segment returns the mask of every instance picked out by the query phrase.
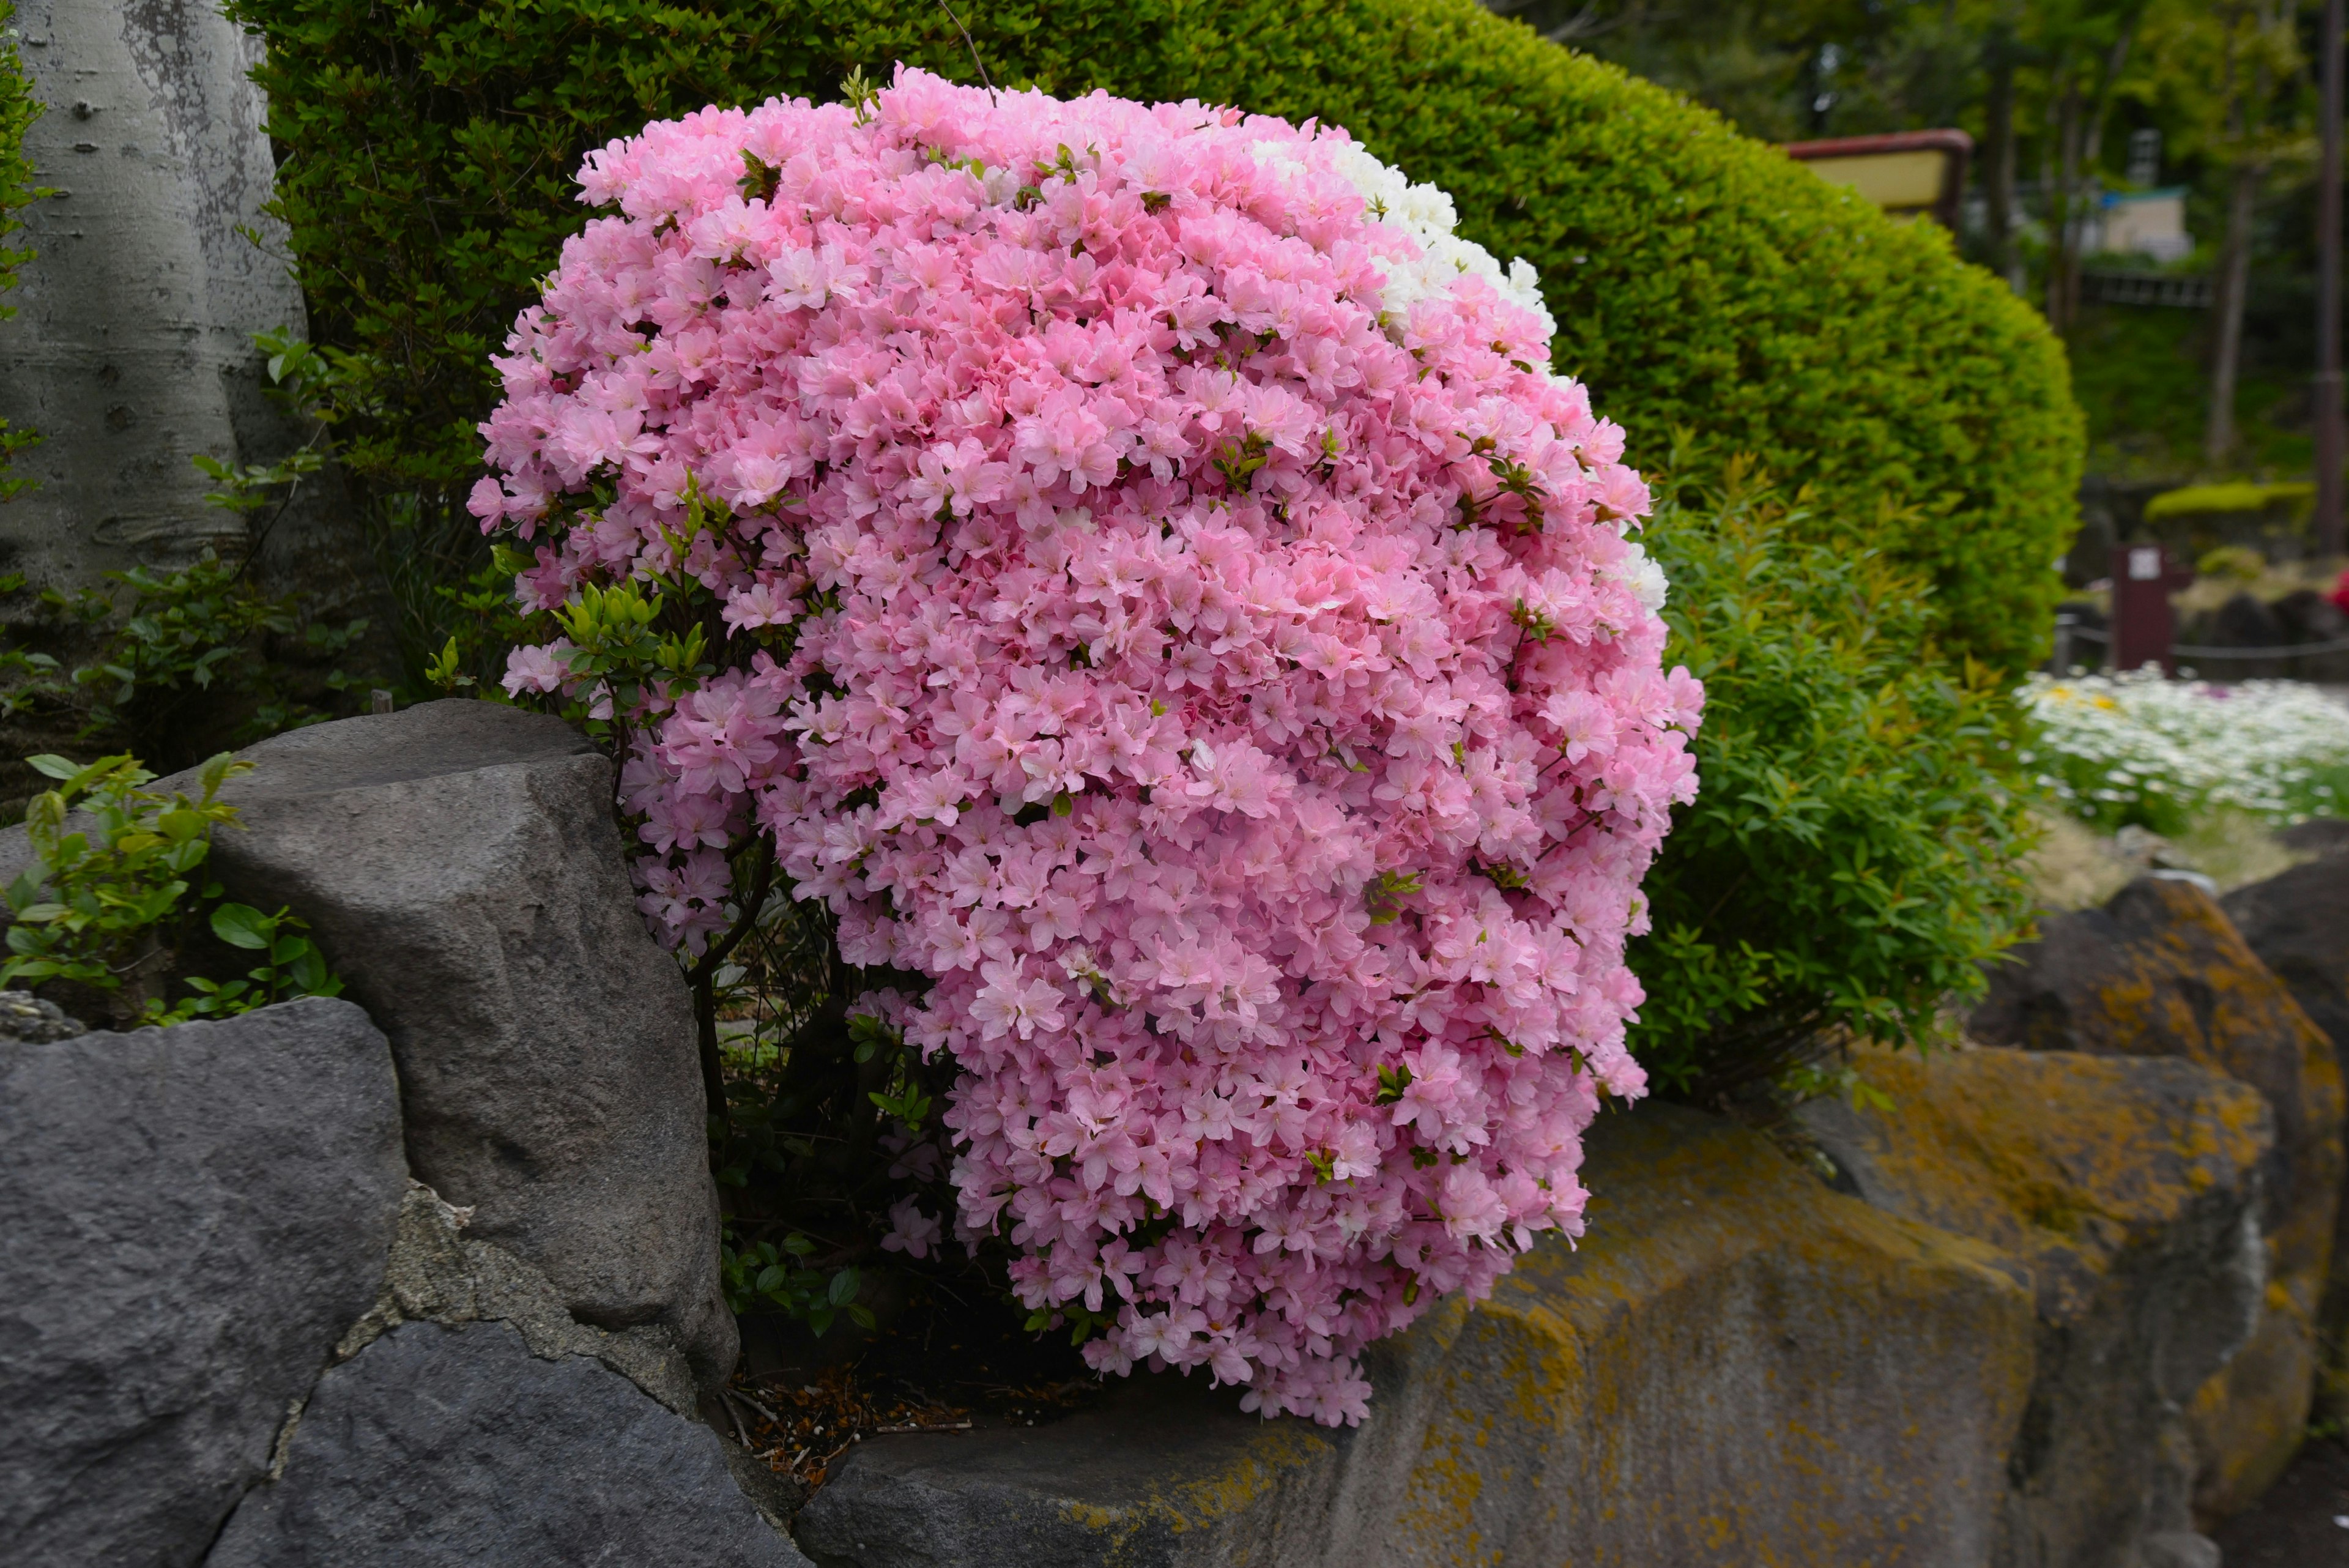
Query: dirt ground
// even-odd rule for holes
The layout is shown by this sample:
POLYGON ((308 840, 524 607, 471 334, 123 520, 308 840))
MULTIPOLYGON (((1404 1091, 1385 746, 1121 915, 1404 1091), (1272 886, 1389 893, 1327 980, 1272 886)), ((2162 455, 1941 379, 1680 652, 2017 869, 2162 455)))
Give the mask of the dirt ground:
POLYGON ((2293 1466, 2255 1508, 2219 1527, 2213 1537, 2221 1549, 2223 1568, 2349 1568, 2349 1449, 2335 1440, 2310 1442, 2293 1466))

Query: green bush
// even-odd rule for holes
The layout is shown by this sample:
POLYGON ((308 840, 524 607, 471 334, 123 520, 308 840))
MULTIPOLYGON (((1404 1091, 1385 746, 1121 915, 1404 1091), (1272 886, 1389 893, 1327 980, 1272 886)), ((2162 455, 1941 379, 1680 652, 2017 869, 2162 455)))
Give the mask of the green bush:
POLYGON ((201 795, 147 790, 155 776, 128 754, 103 757, 87 766, 47 754, 29 761, 58 786, 34 798, 25 820, 31 859, 5 893, 10 917, 0 987, 32 983, 73 1014, 93 1018, 100 1008, 117 1028, 228 1016, 302 995, 338 996, 343 987, 305 932, 306 924, 283 908, 274 914, 222 899, 222 888, 202 877, 215 829, 237 825, 237 808, 216 798, 222 783, 253 766, 222 753, 206 763, 198 775, 201 795), (246 977, 223 982, 182 971, 202 915, 214 942, 261 956, 246 977))
POLYGON ((365 619, 336 625, 305 612, 296 595, 265 593, 240 566, 210 554, 174 571, 145 567, 103 573, 104 588, 31 590, 22 573, 0 576, 0 720, 26 716, 67 730, 79 742, 128 750, 164 769, 191 767, 222 744, 239 745, 356 711, 367 682, 332 665, 353 651, 367 628, 365 619), (63 661, 47 648, 70 649, 77 657, 63 661))
MULTIPOLYGON (((27 129, 41 111, 17 54, 14 0, 0 0, 0 296, 15 286, 16 269, 32 257, 30 251, 10 246, 11 236, 23 225, 16 214, 42 192, 32 186, 33 169, 24 155, 23 145, 27 129)), ((8 475, 13 454, 38 438, 30 431, 12 429, 5 419, 0 419, 0 503, 27 487, 31 482, 8 475)), ((14 307, 0 302, 0 324, 16 316, 14 307)))
POLYGON ((1837 1030, 1897 1042, 1928 1035, 1940 1002, 1980 992, 1979 961, 2013 941, 2027 917, 2030 898, 2015 863, 2029 841, 2024 798, 2011 787, 2018 713, 1985 668, 1917 659, 1930 611, 1916 583, 1880 555, 1800 541, 1807 497, 1791 505, 1734 462, 1716 493, 1662 501, 1648 539, 1671 581, 1667 660, 1684 662, 1707 686, 1707 712, 1695 746, 1702 784, 1697 802, 1683 808, 1645 886, 1654 927, 1630 955, 1650 996, 1632 1041, 1661 1088, 1705 1099, 1774 1076, 1837 1030))
MULTIPOLYGON (((1677 426, 1766 458, 1778 474, 1814 492, 1805 536, 1883 551, 1934 585, 1930 620, 1948 644, 2013 670, 2038 656, 2057 583, 2048 567, 2068 535, 2082 436, 2060 349, 2041 322, 1985 273, 1958 264, 1938 229, 1898 225, 1702 109, 1456 0, 1012 0, 965 16, 994 80, 1164 99, 1195 98, 1348 125, 1382 156, 1454 192, 1468 235, 1537 265, 1561 330, 1554 362, 1588 380, 1603 411, 1628 426, 1635 461, 1659 461, 1677 426)), ((903 61, 975 80, 962 36, 936 0, 499 0, 385 5, 367 0, 230 0, 233 15, 267 33, 272 130, 285 153, 280 191, 318 334, 376 365, 376 413, 347 426, 344 456, 399 540, 411 653, 440 647, 448 628, 431 587, 459 583, 481 558, 460 503, 479 468, 475 424, 494 397, 486 358, 585 213, 570 181, 582 154, 659 116, 779 94, 833 97, 846 70, 903 61)))

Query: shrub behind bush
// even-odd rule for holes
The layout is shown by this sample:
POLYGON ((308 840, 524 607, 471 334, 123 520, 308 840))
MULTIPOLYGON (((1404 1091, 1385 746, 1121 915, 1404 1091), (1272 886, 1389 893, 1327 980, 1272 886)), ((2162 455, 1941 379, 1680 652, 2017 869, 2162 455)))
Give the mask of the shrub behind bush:
MULTIPOLYGON (((1174 100, 1191 97, 1347 125, 1380 156, 1454 192, 1465 237, 1534 263, 1561 330, 1553 358, 1637 435, 1630 460, 1652 464, 1676 425, 1764 457, 1785 480, 1815 488, 1802 536, 1882 549, 1938 589, 1920 625, 1993 663, 2020 669, 2038 654, 2076 482, 2082 432, 2060 349, 2041 322, 1986 274, 1960 265, 1930 225, 1900 227, 1699 109, 1458 0, 1014 0, 966 16, 994 79, 1174 100)), ((280 187, 319 334, 379 360, 381 413, 346 452, 388 519, 418 529, 401 555, 452 582, 475 557, 460 499, 481 467, 473 426, 495 400, 488 356, 585 213, 568 185, 585 152, 657 118, 778 94, 830 99, 852 66, 881 73, 895 59, 975 80, 962 36, 935 0, 516 0, 388 8, 363 0, 233 0, 231 10, 273 42, 262 76, 285 161, 280 187)))
POLYGON ((1944 996, 1971 997, 1982 988, 1977 961, 2014 940, 2029 907, 2015 861, 2027 841, 2023 799, 2009 786, 2015 713, 1985 669, 1917 659, 1930 609, 1914 583, 1879 555, 1798 541, 1805 513, 1733 462, 1720 491, 1701 498, 1661 499, 1646 537, 1672 585, 1667 662, 1683 662, 1707 687, 1707 718, 1694 745, 1702 785, 1695 805, 1682 808, 1646 884, 1654 929, 1630 954, 1649 995, 1632 1044, 1661 1086, 1704 1099, 1771 1075, 1833 1027, 1897 1041, 1922 1033, 1944 996))

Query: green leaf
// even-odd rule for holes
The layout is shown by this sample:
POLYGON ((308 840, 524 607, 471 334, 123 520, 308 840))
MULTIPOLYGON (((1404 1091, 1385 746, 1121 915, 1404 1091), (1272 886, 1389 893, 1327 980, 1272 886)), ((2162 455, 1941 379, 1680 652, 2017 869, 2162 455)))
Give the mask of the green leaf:
POLYGON ((854 1267, 846 1267, 833 1274, 827 1293, 828 1299, 835 1305, 844 1305, 855 1298, 860 1288, 861 1281, 859 1272, 854 1267))
POLYGON ((276 923, 274 919, 251 907, 237 903, 223 903, 212 911, 210 921, 211 929, 222 940, 235 947, 255 950, 268 949, 276 923))

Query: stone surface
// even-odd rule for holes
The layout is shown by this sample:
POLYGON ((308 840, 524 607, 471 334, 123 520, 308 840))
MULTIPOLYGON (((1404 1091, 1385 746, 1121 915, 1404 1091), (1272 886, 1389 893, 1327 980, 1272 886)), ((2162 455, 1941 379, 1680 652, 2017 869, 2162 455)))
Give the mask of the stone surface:
POLYGON ((2219 1547, 2209 1538, 2192 1532, 2164 1532, 2147 1538, 2143 1544, 2141 1558, 2142 1568, 2220 1568, 2222 1558, 2219 1547))
POLYGON ((1591 1230, 1577 1251, 1545 1241, 1476 1309, 1451 1302, 1374 1355, 1372 1416, 1351 1433, 1242 1416, 1234 1398, 1167 1376, 1140 1376, 1101 1409, 1039 1430, 885 1438, 861 1445, 799 1515, 799 1542, 825 1568, 1077 1568, 1081 1565, 1606 1564, 1915 1562, 1960 1568, 1989 1562, 2003 1473, 2032 1375, 2030 1294, 1992 1250, 1833 1194, 1756 1136, 1675 1106, 1602 1118, 1590 1151, 1591 1230))
POLYGON ((2029 1269, 2039 1321, 2036 1377, 2021 1438, 2007 1469, 2011 1488, 2000 1562, 2020 1568, 2130 1568, 2140 1539, 2189 1527, 2194 1463, 2184 1407, 2253 1333, 2261 1317, 2263 1256, 2257 1231, 2258 1171, 2273 1141, 2271 1111, 2256 1090, 2182 1058, 2135 1059, 1983 1048, 1932 1054, 1862 1051, 1853 1060, 1865 1083, 1891 1104, 1822 1099, 1801 1107, 1796 1118, 1860 1197, 1891 1212, 1989 1242, 2029 1269))
POLYGON ((484 1323, 458 1327, 411 1322, 398 1326, 320 1379, 285 1445, 282 1475, 248 1493, 204 1561, 208 1568, 289 1568, 332 1563, 339 1568, 466 1568, 478 1564, 608 1563, 658 1568, 804 1568, 805 1560, 740 1492, 715 1433, 659 1406, 615 1373, 585 1357, 540 1360, 511 1324, 484 1323))
POLYGON ((2349 1049, 2349 856, 2331 854, 2228 894, 2221 901, 2224 910, 2253 953, 2288 987, 2305 1012, 2334 1043, 2336 1051, 2349 1049))
POLYGON ((1984 1044, 2034 1049, 2189 1058, 2260 1089, 2275 1111, 2277 1144, 2265 1172, 2262 1225, 2269 1245, 2270 1305, 2252 1343, 2196 1398, 2192 1421, 2203 1463, 2196 1506, 2206 1516, 2221 1517, 2247 1504, 2288 1464, 2303 1434, 2318 1365, 2317 1316, 2329 1270, 2344 1174, 2342 1077, 2333 1044, 2247 944, 2216 902, 2190 884, 2148 877, 2131 883, 2102 909, 2041 917, 2042 940, 2018 948, 1991 971, 1991 993, 1969 1021, 1968 1033, 1984 1044))
POLYGON ((2318 818, 2288 826, 2278 833, 2278 839, 2287 848, 2298 852, 2326 856, 2349 853, 2349 819, 2318 818))
MULTIPOLYGON (((2289 989, 2313 1021, 2330 1036, 2337 1051, 2349 1051, 2349 822, 2320 820, 2295 826, 2282 836, 2290 846, 2325 857, 2228 894, 2221 903, 2250 947, 2289 989)), ((2333 1348, 2324 1376, 2324 1404, 2334 1419, 2349 1417, 2349 1193, 2338 1212, 2328 1283, 2318 1323, 2333 1348)))
POLYGON ((0 1041, 0 1554, 20 1568, 104 1563, 168 1567, 197 1562, 242 1490, 264 1473, 289 1404, 308 1390, 341 1334, 376 1297, 404 1184, 393 1067, 384 1039, 355 1005, 311 998, 223 1021, 40 1043, 0 1041))
POLYGON ((248 750, 255 769, 222 792, 241 811, 243 829, 216 836, 212 865, 233 898, 265 908, 290 906, 310 922, 321 949, 389 1039, 399 1071, 410 1169, 452 1205, 472 1209, 470 1235, 502 1247, 544 1272, 574 1317, 608 1329, 658 1323, 678 1334, 705 1385, 723 1381, 738 1354, 734 1325, 719 1289, 716 1191, 708 1167, 704 1102, 690 999, 676 963, 648 936, 636 910, 613 815, 610 764, 559 719, 460 699, 290 732, 248 750))
POLYGON ((47 1043, 73 1037, 86 1032, 86 1025, 67 1016, 54 1003, 20 991, 0 991, 0 1038, 27 1043, 47 1043))
POLYGON ((516 1330, 533 1355, 546 1359, 576 1355, 600 1361, 678 1415, 695 1416, 698 1394, 684 1351, 670 1329, 656 1324, 609 1330, 581 1323, 570 1314, 554 1287, 542 1272, 502 1247, 466 1235, 472 1211, 448 1205, 429 1187, 411 1180, 401 1206, 378 1296, 370 1310, 348 1329, 336 1347, 336 1360, 347 1359, 404 1322, 426 1321, 452 1325, 481 1321, 502 1321, 516 1330))

